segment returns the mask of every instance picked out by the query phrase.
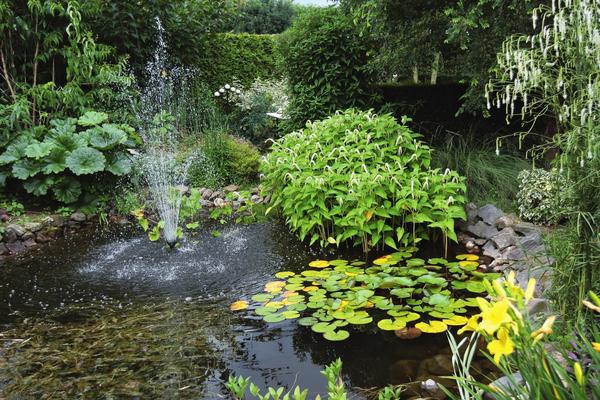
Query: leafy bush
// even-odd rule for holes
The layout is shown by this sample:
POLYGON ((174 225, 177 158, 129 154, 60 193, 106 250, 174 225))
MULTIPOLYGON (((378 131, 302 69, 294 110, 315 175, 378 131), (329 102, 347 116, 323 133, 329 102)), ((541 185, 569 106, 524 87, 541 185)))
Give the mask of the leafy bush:
POLYGON ((440 229, 448 237, 455 240, 454 219, 464 218, 464 179, 454 172, 430 169, 431 148, 419 141, 419 135, 414 133, 405 125, 398 124, 391 115, 376 116, 371 112, 348 110, 321 121, 307 124, 305 129, 287 135, 273 144, 273 150, 261 166, 265 176, 264 185, 272 194, 272 205, 279 208, 293 230, 298 232, 301 239, 309 238, 311 244, 319 240, 322 245, 329 243, 340 245, 345 242, 362 245, 365 252, 372 247, 386 245, 396 249, 401 244, 416 243, 427 236, 425 227, 440 229))
POLYGON ((196 64, 201 78, 204 82, 210 83, 214 87, 219 87, 237 80, 244 86, 249 86, 258 78, 270 78, 280 75, 277 68, 277 56, 275 50, 275 36, 269 35, 239 34, 224 33, 211 35, 207 39, 206 50, 201 60, 196 64))
POLYGON ((519 175, 519 191, 517 195, 518 209, 520 217, 530 222, 544 224, 555 224, 565 217, 572 207, 572 201, 573 195, 571 190, 571 186, 566 178, 555 169, 548 171, 541 169, 536 168, 529 170, 523 170, 519 175))
POLYGON ((135 146, 136 132, 128 125, 108 123, 108 114, 90 111, 78 118, 56 119, 50 122, 51 127, 39 126, 25 131, 9 142, 0 156, 0 183, 3 187, 7 179, 14 179, 22 181, 23 186, 27 192, 36 196, 42 196, 51 191, 55 199, 64 203, 71 203, 78 200, 82 192, 82 177, 104 172, 117 176, 122 176, 131 172, 131 161, 125 149, 135 146))
POLYGON ((495 154, 495 145, 494 141, 482 142, 476 139, 473 135, 456 137, 451 135, 443 144, 434 147, 436 151, 432 156, 432 165, 437 168, 444 169, 448 168, 456 171, 466 179, 467 195, 468 199, 478 204, 485 204, 492 203, 497 205, 505 211, 517 208, 515 200, 518 189, 518 176, 520 172, 530 166, 529 162, 514 152, 503 151, 499 154, 495 154))
POLYGON ((295 8, 292 0, 252 0, 243 2, 241 6, 237 11, 232 19, 230 29, 236 32, 242 32, 258 34, 277 34, 282 32, 289 27, 295 14, 295 8))
POLYGON ((316 8, 311 11, 301 15, 294 23, 291 28, 282 35, 279 46, 283 59, 283 69, 288 80, 290 89, 289 127, 293 129, 302 127, 307 120, 318 120, 340 109, 364 105, 368 102, 371 77, 366 67, 370 47, 365 38, 360 35, 354 23, 336 8, 316 8))
POLYGON ((209 187, 216 188, 230 183, 241 184, 255 180, 258 174, 260 155, 259 151, 250 143, 241 139, 232 137, 219 130, 205 132, 202 137, 193 156, 193 160, 188 173, 188 179, 191 185, 197 187, 209 187))
POLYGON ((238 130, 238 134, 247 138, 255 143, 278 136, 278 128, 277 119, 266 114, 273 113, 281 115, 282 117, 286 115, 289 101, 286 82, 282 80, 263 80, 259 78, 247 89, 242 91, 239 96, 236 104, 237 106, 231 116, 234 123, 238 130))

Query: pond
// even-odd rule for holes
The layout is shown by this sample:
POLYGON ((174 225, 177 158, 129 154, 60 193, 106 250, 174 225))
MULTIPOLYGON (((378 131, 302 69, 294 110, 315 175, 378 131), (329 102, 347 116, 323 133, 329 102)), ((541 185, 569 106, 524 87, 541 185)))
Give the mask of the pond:
POLYGON ((217 238, 207 229, 187 239, 180 249, 171 251, 135 232, 90 232, 56 242, 23 258, 6 260, 0 266, 0 321, 2 325, 0 359, 0 394, 8 398, 73 398, 77 394, 79 398, 173 398, 212 399, 226 397, 224 382, 230 374, 249 376, 260 387, 299 385, 310 390, 310 396, 326 394, 326 383, 320 372, 325 365, 339 357, 343 362, 343 376, 353 399, 366 399, 371 388, 420 380, 435 375, 424 365, 449 354, 445 335, 424 335, 414 340, 400 340, 391 332, 382 332, 375 327, 354 332, 347 341, 330 342, 293 320, 269 325, 251 312, 231 312, 228 306, 233 302, 260 292, 278 271, 301 271, 312 260, 326 255, 316 253, 295 239, 284 226, 271 222, 240 226, 224 226, 217 238))

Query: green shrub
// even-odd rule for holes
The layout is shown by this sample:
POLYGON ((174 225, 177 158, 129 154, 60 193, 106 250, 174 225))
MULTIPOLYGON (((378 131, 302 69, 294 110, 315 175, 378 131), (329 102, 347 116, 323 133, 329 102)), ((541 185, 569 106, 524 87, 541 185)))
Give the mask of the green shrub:
POLYGON ((534 223, 545 224, 555 224, 559 222, 568 214, 572 207, 572 201, 573 195, 570 184, 566 178, 555 169, 548 171, 541 169, 536 168, 529 170, 523 170, 519 175, 520 182, 517 197, 519 215, 523 219, 534 223))
POLYGON ((250 143, 242 139, 231 137, 227 139, 228 155, 226 162, 227 175, 230 182, 239 183, 247 182, 255 180, 257 176, 260 162, 260 152, 250 143))
POLYGON ((279 46, 283 59, 283 70, 289 82, 290 89, 289 128, 294 129, 302 127, 306 121, 320 119, 340 109, 363 106, 368 102, 371 77, 366 67, 368 59, 369 45, 365 38, 360 35, 354 23, 336 8, 317 8, 298 17, 290 29, 282 35, 279 46))
POLYGON ((22 185, 27 192, 36 196, 45 196, 50 190, 55 199, 64 203, 72 203, 78 200, 82 192, 82 181, 101 172, 114 176, 122 176, 130 173, 132 164, 130 158, 125 150, 136 145, 137 137, 134 130, 127 125, 108 123, 108 114, 92 111, 88 111, 78 119, 70 118, 60 120, 56 119, 50 122, 51 127, 39 126, 22 132, 9 142, 0 156, 0 185, 4 186, 7 179, 22 181, 22 185))
POLYGON ((258 77, 268 79, 278 75, 275 47, 275 36, 271 35, 239 34, 222 33, 210 35, 207 39, 206 50, 201 61, 197 65, 200 76, 203 81, 212 85, 215 90, 226 84, 230 84, 237 79, 244 87, 250 86, 258 77))
POLYGON ((472 135, 457 137, 452 135, 442 145, 434 146, 436 150, 432 156, 432 165, 437 168, 454 170, 466 178, 467 198, 471 201, 481 205, 491 203, 495 204, 506 211, 517 209, 515 200, 518 189, 518 176, 521 171, 529 167, 530 163, 515 152, 510 152, 504 149, 499 155, 495 153, 496 146, 494 141, 479 141, 472 135))
POLYGON ((431 149, 419 140, 419 135, 414 133, 405 125, 398 124, 391 115, 376 116, 371 112, 348 110, 321 121, 307 124, 305 129, 287 135, 273 144, 273 150, 261 166, 265 176, 263 184, 272 194, 272 206, 280 208, 287 222, 303 241, 308 236, 311 244, 319 240, 322 245, 329 243, 340 245, 345 242, 362 245, 364 251, 384 244, 394 248, 427 238, 426 227, 441 229, 445 236, 455 240, 454 219, 464 218, 464 179, 454 172, 430 169, 431 149))

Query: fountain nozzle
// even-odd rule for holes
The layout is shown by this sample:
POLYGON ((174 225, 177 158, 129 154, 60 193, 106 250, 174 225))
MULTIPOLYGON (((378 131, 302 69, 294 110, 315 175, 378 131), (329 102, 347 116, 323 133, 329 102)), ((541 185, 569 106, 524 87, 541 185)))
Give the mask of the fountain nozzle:
POLYGON ((170 249, 174 249, 178 242, 178 240, 177 239, 174 239, 170 240, 166 240, 166 242, 170 249))

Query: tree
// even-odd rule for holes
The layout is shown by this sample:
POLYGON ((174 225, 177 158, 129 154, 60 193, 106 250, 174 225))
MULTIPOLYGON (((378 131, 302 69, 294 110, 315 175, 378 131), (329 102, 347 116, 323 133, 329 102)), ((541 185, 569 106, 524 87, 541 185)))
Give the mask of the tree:
POLYGON ((277 34, 282 32, 290 26, 296 13, 296 10, 291 0, 245 0, 239 7, 235 15, 231 20, 231 26, 228 28, 236 32, 241 32, 259 34, 277 34))

